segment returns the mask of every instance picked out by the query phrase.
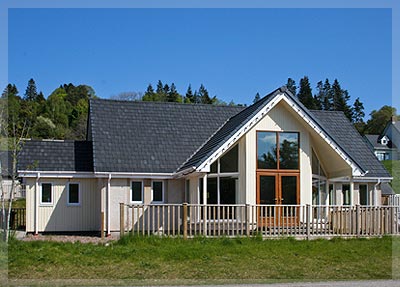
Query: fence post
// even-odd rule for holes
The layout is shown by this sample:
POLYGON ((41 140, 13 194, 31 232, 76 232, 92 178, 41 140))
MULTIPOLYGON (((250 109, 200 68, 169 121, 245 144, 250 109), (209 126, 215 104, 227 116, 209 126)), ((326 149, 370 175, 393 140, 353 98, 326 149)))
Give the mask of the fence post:
POLYGON ((391 209, 391 235, 397 234, 397 228, 396 224, 398 215, 396 214, 395 209, 396 208, 398 207, 390 206, 392 207, 388 207, 391 209))
POLYGON ((306 204, 306 228, 307 240, 311 239, 310 238, 310 204, 306 204))
POLYGON ((246 230, 246 234, 248 238, 250 235, 250 231, 249 216, 249 204, 246 204, 245 207, 245 214, 246 230))
POLYGON ((124 234, 125 229, 124 226, 124 221, 125 223, 124 216, 124 203, 120 203, 120 236, 121 238, 124 234))
POLYGON ((360 237, 360 218, 361 220, 360 206, 358 203, 356 206, 356 236, 359 237, 360 237))
POLYGON ((185 203, 183 203, 183 216, 182 220, 183 228, 183 239, 186 240, 187 238, 187 216, 188 212, 187 211, 188 205, 185 201, 185 203))

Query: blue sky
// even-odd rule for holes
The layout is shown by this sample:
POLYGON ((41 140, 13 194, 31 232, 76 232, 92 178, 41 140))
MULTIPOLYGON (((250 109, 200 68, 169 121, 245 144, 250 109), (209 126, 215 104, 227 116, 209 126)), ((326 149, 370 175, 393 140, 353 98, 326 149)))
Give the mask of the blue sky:
MULTIPOLYGON (((392 31, 393 9, 280 9, 276 8, 250 9, 98 9, 93 6, 86 9, 48 9, 16 8, 8 9, 8 82, 15 83, 22 94, 30 77, 35 78, 38 88, 47 96, 62 83, 87 84, 94 88, 98 96, 105 98, 127 91, 144 91, 149 83, 155 84, 159 79, 168 84, 174 82, 181 93, 185 93, 189 82, 195 90, 203 83, 212 94, 227 102, 251 104, 256 91, 263 95, 286 83, 288 76, 297 81, 305 75, 309 76, 314 93, 316 83, 327 78, 333 81, 336 77, 343 87, 349 91, 353 102, 358 96, 364 103, 367 115, 372 109, 377 109, 386 104, 391 105, 393 88, 392 71, 394 60, 392 56, 393 35, 392 31)), ((393 104, 399 109, 398 103, 393 104)))

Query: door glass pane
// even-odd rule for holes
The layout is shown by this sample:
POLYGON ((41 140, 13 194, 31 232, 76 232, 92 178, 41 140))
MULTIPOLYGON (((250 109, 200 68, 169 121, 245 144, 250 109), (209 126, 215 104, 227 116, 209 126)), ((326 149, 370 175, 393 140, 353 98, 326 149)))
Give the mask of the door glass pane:
POLYGON ((230 151, 220 158, 220 171, 221 173, 234 172, 238 172, 238 145, 237 145, 230 150, 230 151))
POLYGON ((350 185, 346 184, 343 184, 342 187, 342 195, 343 205, 348 205, 352 204, 350 202, 350 185))
POLYGON ((299 150, 298 137, 298 133, 288 132, 283 132, 279 134, 279 151, 280 169, 299 169, 299 150))
POLYGON ((297 204, 297 176, 282 176, 281 179, 282 191, 281 189, 282 195, 282 204, 286 204, 284 205, 291 204, 297 204))
POLYGON ((217 178, 207 178, 207 204, 216 204, 218 203, 217 190, 217 178))
POLYGON ((203 178, 199 178, 199 204, 203 204, 203 197, 204 199, 203 192, 203 178))
MULTIPOLYGON (((276 177, 274 176, 260 176, 260 184, 259 188, 260 196, 260 200, 259 204, 264 205, 272 205, 277 204, 275 200, 277 196, 275 193, 276 189, 275 190, 276 182, 276 177)), ((274 214, 275 209, 273 208, 269 208, 265 209, 267 210, 263 209, 267 214, 263 214, 269 216, 273 216, 274 214)))
POLYGON ((236 204, 236 186, 237 178, 224 177, 220 177, 220 204, 236 204))
POLYGON ((257 132, 257 165, 258 169, 277 169, 277 155, 276 136, 276 132, 257 132))
POLYGON ((334 185, 333 184, 329 184, 329 204, 332 205, 336 205, 336 193, 334 189, 334 185))

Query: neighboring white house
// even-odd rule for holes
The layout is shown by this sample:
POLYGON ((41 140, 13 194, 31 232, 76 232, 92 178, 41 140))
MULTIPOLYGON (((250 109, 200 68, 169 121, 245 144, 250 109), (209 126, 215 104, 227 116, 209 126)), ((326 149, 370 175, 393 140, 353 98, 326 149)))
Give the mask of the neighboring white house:
POLYGON ((400 149, 399 151, 400 143, 400 123, 394 115, 386 126, 382 134, 378 135, 364 135, 371 148, 374 152, 376 156, 380 161, 385 160, 400 160, 400 149))
MULTIPOLYGON (((2 180, 2 190, 4 194, 4 198, 6 199, 10 198, 10 193, 12 189, 12 179, 11 181, 12 171, 11 156, 10 152, 6 151, 0 151, 0 159, 2 168, 1 172, 2 180)), ((25 193, 18 180, 15 183, 13 198, 17 199, 18 198, 23 198, 25 197, 25 193)))
POLYGON ((35 233, 50 231, 100 231, 103 216, 106 233, 119 230, 119 203, 151 203, 253 204, 381 205, 381 184, 391 181, 390 176, 346 117, 340 112, 309 111, 285 88, 279 88, 249 107, 239 107, 148 102, 133 102, 97 99, 90 101, 87 141, 26 141, 19 162, 19 173, 26 187, 27 207, 26 231, 35 233))

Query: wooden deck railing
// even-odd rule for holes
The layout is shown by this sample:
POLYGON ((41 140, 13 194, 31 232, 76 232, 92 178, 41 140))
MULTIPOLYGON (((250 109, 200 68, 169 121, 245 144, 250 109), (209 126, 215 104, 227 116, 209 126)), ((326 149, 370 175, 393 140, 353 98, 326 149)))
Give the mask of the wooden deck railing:
POLYGON ((353 207, 345 206, 277 205, 216 205, 174 204, 128 205, 120 203, 120 234, 127 232, 144 235, 156 234, 156 235, 192 237, 197 236, 217 237, 222 236, 249 236, 260 235, 264 237, 272 237, 289 236, 309 238, 316 237, 333 237, 337 236, 354 237, 379 236, 393 234, 399 234, 399 206, 357 206, 353 207))
MULTIPOLYGON (((25 230, 26 222, 26 208, 13 208, 11 209, 10 220, 10 229, 13 230, 25 230)), ((3 218, 2 209, 0 209, 0 227, 2 230, 4 222, 3 218)))

